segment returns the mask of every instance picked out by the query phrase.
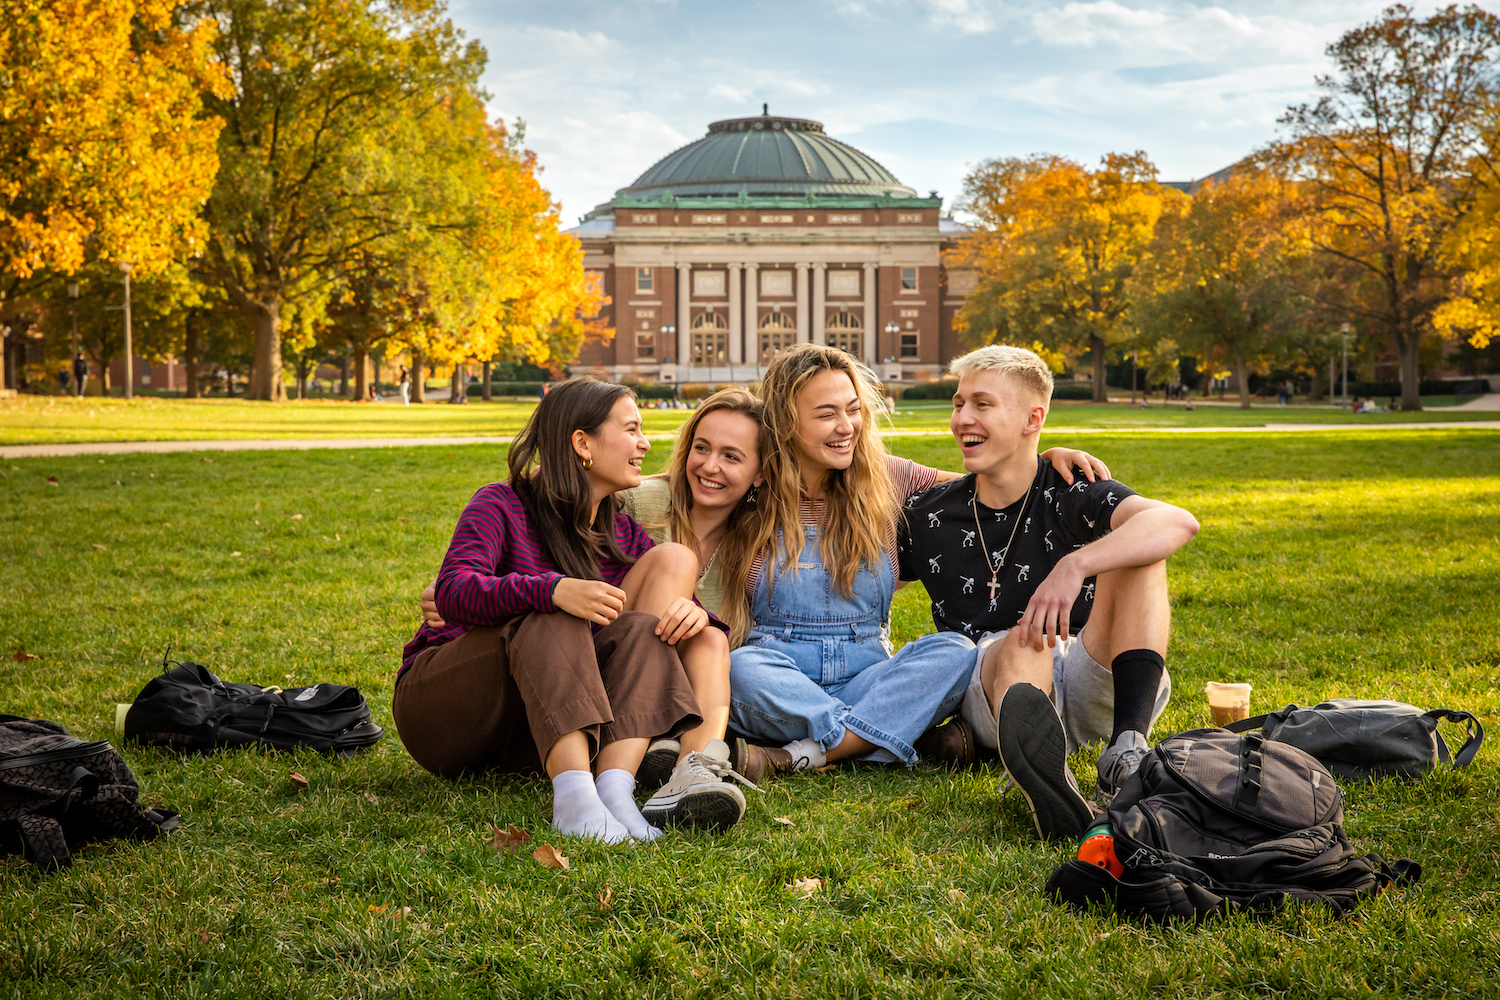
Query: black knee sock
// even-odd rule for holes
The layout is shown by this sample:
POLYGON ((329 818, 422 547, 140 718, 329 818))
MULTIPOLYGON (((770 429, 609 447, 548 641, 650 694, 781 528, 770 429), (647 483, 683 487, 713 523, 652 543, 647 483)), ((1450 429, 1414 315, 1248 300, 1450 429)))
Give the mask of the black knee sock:
POLYGON ((1111 743, 1116 742, 1124 731, 1133 730, 1146 734, 1149 728, 1160 682, 1164 672, 1164 657, 1152 649, 1135 649, 1123 652, 1115 657, 1112 664, 1114 699, 1114 722, 1111 743))

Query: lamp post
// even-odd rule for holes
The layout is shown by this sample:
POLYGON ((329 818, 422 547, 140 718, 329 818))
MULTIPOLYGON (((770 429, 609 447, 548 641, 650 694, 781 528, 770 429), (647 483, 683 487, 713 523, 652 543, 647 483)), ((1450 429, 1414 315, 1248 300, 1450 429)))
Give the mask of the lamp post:
POLYGON ((1348 342, 1350 331, 1350 323, 1344 320, 1341 324, 1342 352, 1342 375, 1341 396, 1344 406, 1348 405, 1347 379, 1348 371, 1348 342))
MULTIPOLYGON (((891 352, 889 356, 899 361, 899 345, 897 341, 897 337, 900 327, 898 323, 893 320, 885 324, 884 331, 890 340, 890 350, 891 352)), ((877 357, 879 353, 877 344, 877 357)))
POLYGON ((124 297, 125 377, 125 397, 127 401, 133 399, 133 348, 131 314, 130 280, 134 269, 129 263, 121 262, 119 266, 123 274, 124 297))

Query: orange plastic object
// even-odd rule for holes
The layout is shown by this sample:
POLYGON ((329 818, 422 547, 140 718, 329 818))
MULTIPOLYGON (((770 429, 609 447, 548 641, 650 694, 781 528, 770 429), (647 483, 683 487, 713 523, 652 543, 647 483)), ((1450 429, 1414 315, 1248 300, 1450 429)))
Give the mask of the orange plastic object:
POLYGON ((1124 872, 1123 866, 1115 854, 1114 839, 1111 835, 1102 833, 1086 839, 1080 846, 1078 852, 1079 860, 1104 868, 1117 878, 1122 876, 1124 872))

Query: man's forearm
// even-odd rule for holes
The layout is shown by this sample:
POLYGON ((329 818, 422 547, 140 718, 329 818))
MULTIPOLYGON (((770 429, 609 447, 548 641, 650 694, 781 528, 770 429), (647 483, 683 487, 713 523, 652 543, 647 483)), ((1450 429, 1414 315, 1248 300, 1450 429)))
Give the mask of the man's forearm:
POLYGON ((1121 568, 1145 566, 1165 560, 1192 540, 1198 530, 1198 524, 1191 514, 1180 508, 1162 504, 1138 511, 1108 535, 1064 557, 1082 577, 1089 577, 1121 568))

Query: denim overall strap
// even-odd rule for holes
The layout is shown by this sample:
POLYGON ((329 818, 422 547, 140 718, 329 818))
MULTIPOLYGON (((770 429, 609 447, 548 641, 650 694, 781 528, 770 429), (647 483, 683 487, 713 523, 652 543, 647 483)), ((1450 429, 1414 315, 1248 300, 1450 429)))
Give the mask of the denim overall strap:
POLYGON ((857 641, 881 635, 894 591, 894 567, 883 552, 876 572, 861 564, 849 596, 840 593, 822 560, 819 528, 804 525, 804 543, 793 570, 784 563, 767 558, 751 599, 751 611, 756 627, 753 633, 792 641, 798 639, 844 638, 857 641))

